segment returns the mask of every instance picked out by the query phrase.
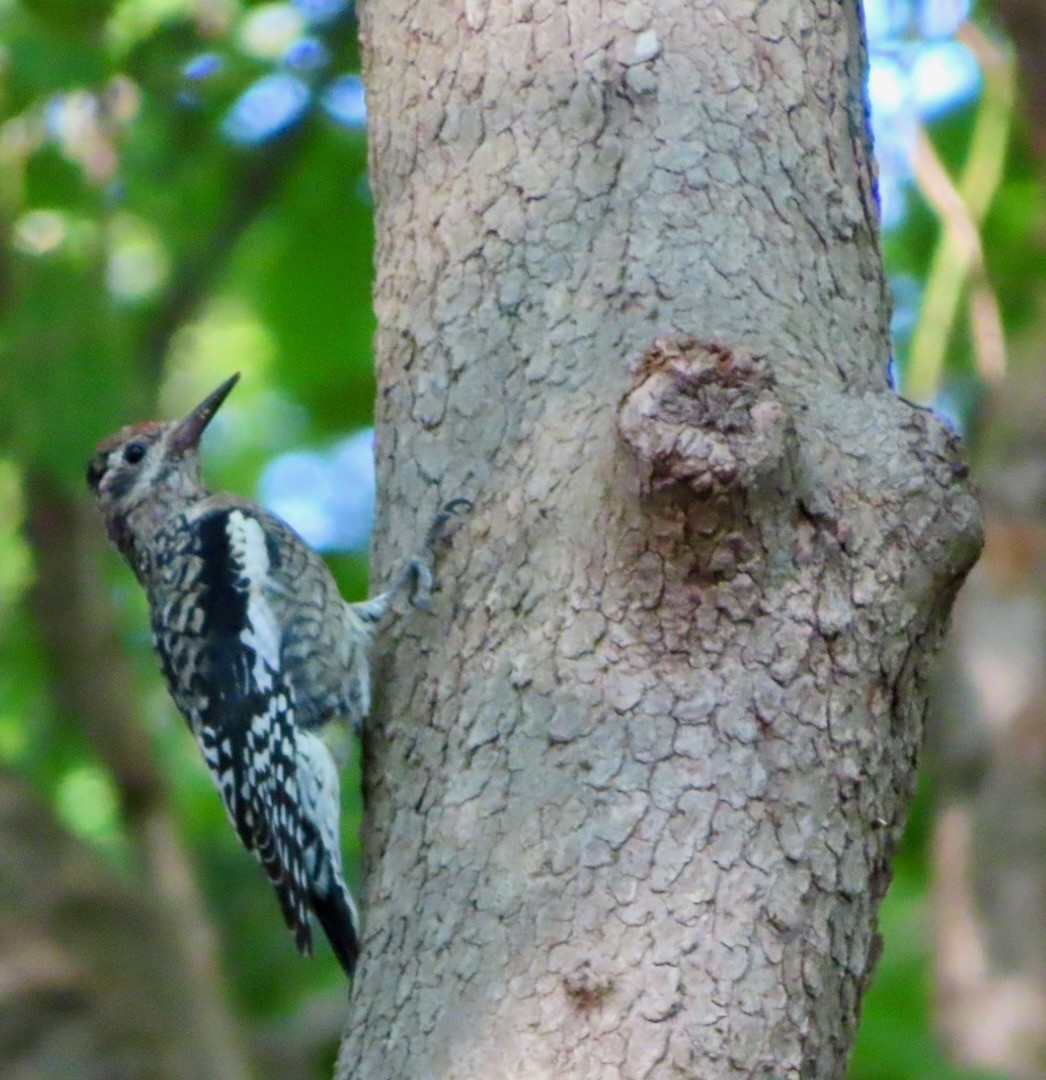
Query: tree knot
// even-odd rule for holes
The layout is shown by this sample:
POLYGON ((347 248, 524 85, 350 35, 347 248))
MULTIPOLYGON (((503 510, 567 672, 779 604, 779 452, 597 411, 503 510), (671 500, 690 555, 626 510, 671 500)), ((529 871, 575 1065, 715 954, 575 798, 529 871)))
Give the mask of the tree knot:
POLYGON ((563 976, 563 987, 567 997, 578 1012, 589 1012, 596 1008, 613 990, 613 982, 609 977, 596 975, 588 961, 583 961, 571 972, 563 976))
POLYGON ((652 491, 683 483, 701 498, 732 491, 749 491, 777 470, 787 455, 792 429, 791 421, 777 394, 772 371, 764 357, 717 343, 703 343, 691 338, 657 338, 644 355, 636 371, 635 384, 624 397, 618 409, 618 431, 646 472, 644 479, 652 491))

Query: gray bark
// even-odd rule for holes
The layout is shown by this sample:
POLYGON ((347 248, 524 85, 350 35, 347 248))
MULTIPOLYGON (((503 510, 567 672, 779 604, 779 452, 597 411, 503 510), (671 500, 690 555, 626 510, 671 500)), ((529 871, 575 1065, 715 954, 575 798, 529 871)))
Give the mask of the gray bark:
POLYGON ((478 505, 443 564, 435 618, 405 621, 386 642, 377 722, 368 740, 367 927, 339 1075, 377 1078, 841 1077, 877 948, 874 919, 910 795, 926 700, 926 672, 955 590, 979 549, 979 518, 952 441, 934 417, 899 400, 886 388, 887 321, 862 89, 865 55, 856 3, 617 3, 370 0, 361 5, 377 224, 379 522, 374 570, 385 580, 440 501, 466 494, 478 505))

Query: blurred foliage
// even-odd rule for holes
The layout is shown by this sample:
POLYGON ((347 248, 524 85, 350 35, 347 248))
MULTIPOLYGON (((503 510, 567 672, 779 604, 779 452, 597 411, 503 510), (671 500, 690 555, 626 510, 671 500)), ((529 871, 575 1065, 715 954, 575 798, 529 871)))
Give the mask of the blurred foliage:
MULTIPOLYGON (((288 448, 322 447, 370 421, 373 400, 371 282, 372 215, 365 184, 366 148, 361 126, 336 123, 319 105, 320 81, 359 68, 355 24, 344 4, 242 5, 224 0, 0 1, 0 553, 0 760, 20 770, 52 798, 59 820, 129 870, 118 792, 71 717, 62 716, 48 683, 49 665, 25 600, 34 567, 21 528, 28 487, 39 474, 57 480, 74 499, 83 497, 83 465, 93 443, 124 423, 153 414, 176 415, 236 369, 245 377, 210 436, 205 467, 215 486, 250 493, 265 462, 288 448), (265 109, 250 114, 262 135, 249 146, 227 137, 222 124, 254 85, 277 72, 298 79, 288 48, 303 40, 322 43, 324 68, 301 73, 310 103, 292 126, 269 131, 265 109)), ((237 1012, 248 1022, 296 1011, 310 994, 344 985, 340 969, 324 947, 310 963, 298 959, 267 884, 236 842, 191 740, 157 677, 142 594, 114 553, 103 564, 126 647, 134 658, 141 714, 172 792, 175 812, 220 931, 237 1012)), ((345 777, 345 853, 351 878, 359 861, 359 774, 355 765, 345 777)), ((366 594, 365 559, 344 554, 333 561, 346 596, 366 594)))
POLYGON ((957 1068, 947 1061, 933 1035, 931 966, 933 941, 929 862, 933 800, 926 772, 912 807, 903 842, 895 858, 894 879, 880 912, 880 927, 885 947, 872 985, 865 998, 849 1080, 1007 1080, 1000 1074, 957 1068))
MULTIPOLYGON (((47 475, 81 498, 83 463, 93 442, 130 419, 181 412, 235 369, 245 378, 209 433, 207 471, 216 486, 250 493, 264 465, 289 448, 322 447, 369 422, 374 388, 370 351, 372 222, 365 177, 366 151, 351 82, 335 82, 359 66, 353 13, 334 0, 249 4, 231 0, 0 0, 0 650, 0 762, 17 767, 51 798, 62 821, 122 865, 126 862, 118 793, 70 718, 59 715, 38 633, 25 599, 34 564, 21 530, 26 493, 35 476, 47 475)), ((265 881, 236 843, 198 757, 155 672, 142 595, 114 554, 103 567, 126 646, 135 661, 138 702, 221 935, 237 1011, 249 1023, 292 1013, 313 993, 342 983, 336 964, 324 948, 313 962, 298 961, 265 881)), ((973 1080, 974 1074, 950 1069, 935 1047, 929 1018, 926 823, 932 796, 920 793, 882 918, 886 952, 865 1008, 852 1074, 855 1080, 973 1080)), ((1040 168, 1025 148, 1018 119, 1006 166, 981 231, 989 277, 1008 334, 1031 318, 1046 264, 1040 168)), ((910 183, 906 212, 883 239, 896 300, 896 348, 903 389, 920 296, 941 235, 940 216, 910 183)), ((947 364, 934 391, 974 437, 983 384, 971 336, 960 319, 946 344, 947 364)), ((977 100, 927 122, 934 146, 946 169, 958 176, 969 153, 977 100)), ((359 778, 355 765, 345 776, 345 851, 350 877, 359 860, 359 778)), ((367 569, 359 556, 342 554, 332 560, 346 596, 364 595, 367 569)))

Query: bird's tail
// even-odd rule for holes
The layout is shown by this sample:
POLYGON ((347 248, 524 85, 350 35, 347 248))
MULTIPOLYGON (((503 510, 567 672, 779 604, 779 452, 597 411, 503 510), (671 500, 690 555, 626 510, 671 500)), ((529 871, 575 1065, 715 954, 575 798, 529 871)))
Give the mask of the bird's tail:
POLYGON ((340 877, 335 876, 327 889, 322 892, 315 890, 310 893, 310 904, 329 941, 332 948, 347 976, 353 976, 359 953, 359 943, 357 915, 352 899, 340 877))

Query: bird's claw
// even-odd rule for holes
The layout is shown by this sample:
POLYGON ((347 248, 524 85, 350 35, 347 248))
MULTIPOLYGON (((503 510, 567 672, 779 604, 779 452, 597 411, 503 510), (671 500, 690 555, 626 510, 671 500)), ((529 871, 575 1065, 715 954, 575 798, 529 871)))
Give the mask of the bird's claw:
POLYGON ((462 518, 473 510, 474 506, 472 501, 463 497, 458 497, 446 503, 434 516, 429 526, 426 536, 426 550, 431 551, 439 544, 448 539, 452 531, 448 526, 457 527, 461 522, 462 518))
POLYGON ((410 603, 416 609, 426 613, 431 613, 432 609, 431 595, 433 580, 431 571, 427 564, 419 558, 415 558, 410 561, 408 569, 411 579, 410 603))

